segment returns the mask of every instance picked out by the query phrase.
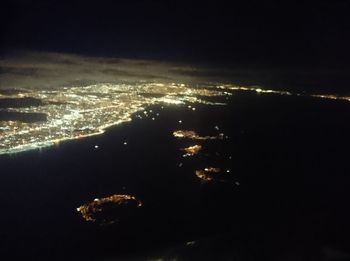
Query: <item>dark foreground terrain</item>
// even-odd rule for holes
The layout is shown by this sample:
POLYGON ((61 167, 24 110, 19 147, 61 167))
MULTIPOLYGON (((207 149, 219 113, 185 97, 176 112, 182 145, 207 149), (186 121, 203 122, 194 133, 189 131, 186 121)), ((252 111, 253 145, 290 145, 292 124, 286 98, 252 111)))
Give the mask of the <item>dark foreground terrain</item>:
POLYGON ((1 156, 0 194, 1 204, 0 256, 2 260, 234 260, 349 260, 350 212, 348 206, 350 178, 350 168, 348 162, 350 106, 348 102, 304 97, 236 93, 227 100, 228 106, 197 106, 195 111, 184 106, 152 107, 153 114, 159 113, 159 117, 142 119, 135 118, 132 122, 111 128, 103 135, 63 143, 57 146, 41 150, 1 156), (134 194, 144 205, 135 214, 114 224, 104 225, 85 221, 76 208, 97 198, 105 197, 114 194, 134 194), (229 137, 224 139, 199 141, 174 138, 172 133, 177 130, 193 130, 202 135, 217 135, 221 133, 229 137), (195 175, 195 170, 214 167, 230 171, 222 178, 205 182, 195 175), (183 157, 181 148, 201 143, 202 151, 191 157, 183 157))

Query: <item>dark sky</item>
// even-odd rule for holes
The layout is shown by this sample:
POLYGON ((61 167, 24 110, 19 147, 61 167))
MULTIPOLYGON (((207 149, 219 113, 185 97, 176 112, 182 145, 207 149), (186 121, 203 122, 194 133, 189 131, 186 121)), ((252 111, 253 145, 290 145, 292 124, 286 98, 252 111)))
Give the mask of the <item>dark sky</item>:
POLYGON ((251 0, 226 2, 214 1, 207 3, 198 3, 186 1, 112 1, 22 0, 13 1, 7 0, 1 5, 1 48, 3 53, 13 49, 22 49, 78 53, 88 55, 148 58, 167 60, 213 63, 286 65, 295 64, 319 64, 348 65, 350 40, 349 34, 350 30, 349 14, 350 10, 350 1, 341 0, 297 1, 255 1, 251 0))

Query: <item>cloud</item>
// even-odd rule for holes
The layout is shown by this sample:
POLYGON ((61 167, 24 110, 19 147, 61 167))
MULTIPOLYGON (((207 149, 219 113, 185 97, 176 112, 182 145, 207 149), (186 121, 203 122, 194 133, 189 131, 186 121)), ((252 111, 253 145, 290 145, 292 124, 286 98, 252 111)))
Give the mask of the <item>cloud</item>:
POLYGON ((51 88, 77 86, 83 86, 98 83, 133 83, 142 81, 163 82, 178 82, 185 83, 199 81, 198 70, 193 67, 156 61, 95 57, 87 57, 71 54, 39 52, 22 52, 14 55, 9 55, 0 59, 0 89, 23 88, 51 88))

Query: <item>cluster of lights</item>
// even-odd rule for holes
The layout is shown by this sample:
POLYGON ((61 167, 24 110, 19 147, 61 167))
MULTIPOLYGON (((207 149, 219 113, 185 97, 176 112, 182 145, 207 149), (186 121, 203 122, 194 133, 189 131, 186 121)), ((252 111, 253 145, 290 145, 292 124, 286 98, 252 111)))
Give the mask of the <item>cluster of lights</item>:
POLYGON ((293 93, 288 91, 278 90, 267 89, 263 89, 259 87, 252 86, 252 87, 243 86, 239 86, 228 84, 224 85, 217 85, 216 88, 222 90, 224 90, 224 94, 230 95, 231 93, 227 91, 244 91, 255 92, 259 94, 273 94, 282 95, 293 96, 291 95, 298 96, 308 96, 316 98, 324 99, 339 100, 350 101, 350 97, 348 96, 329 95, 313 94, 307 95, 309 94, 293 93))
POLYGON ((192 145, 194 146, 190 146, 182 149, 185 153, 184 155, 183 153, 183 157, 187 157, 196 155, 197 154, 202 150, 202 146, 200 145, 192 145))
MULTIPOLYGON (((225 174, 230 174, 231 171, 228 168, 224 173, 220 168, 214 167, 208 167, 203 169, 195 171, 195 174, 202 182, 217 181, 226 183, 228 181, 226 177, 225 178, 225 174)), ((239 186, 241 184, 237 181, 236 181, 233 183, 237 186, 239 186)))
POLYGON ((318 95, 314 94, 316 95, 311 95, 312 97, 324 99, 336 100, 340 100, 349 101, 350 103, 350 97, 344 96, 328 95, 318 95))
MULTIPOLYGON (((230 84, 224 85, 215 84, 201 88, 197 88, 181 83, 165 83, 141 82, 137 84, 97 84, 84 87, 69 87, 46 89, 25 89, 0 95, 0 99, 33 98, 42 102, 37 106, 31 106, 23 108, 6 108, 6 112, 15 112, 25 114, 29 117, 34 113, 43 114, 47 116, 45 121, 30 123, 25 123, 18 121, 0 121, 0 154, 11 153, 51 146, 65 140, 76 139, 103 133, 106 128, 132 120, 132 115, 143 111, 151 105, 185 105, 193 111, 197 109, 191 105, 199 103, 209 105, 226 105, 222 103, 210 101, 206 98, 229 96, 236 91, 248 91, 260 94, 294 95, 299 96, 310 96, 315 98, 350 101, 350 97, 345 97, 333 95, 309 95, 253 87, 238 86, 230 84)), ((216 136, 200 136, 190 131, 176 131, 173 136, 180 138, 187 138, 201 140, 223 138, 223 134, 216 136)), ((140 119, 144 117, 137 115, 140 119)), ((152 120, 157 119, 152 116, 152 120)))
MULTIPOLYGON (((138 208, 142 207, 142 202, 138 200, 133 196, 129 195, 122 195, 116 194, 111 196, 103 198, 95 198, 92 202, 82 205, 76 209, 80 212, 85 221, 96 222, 97 220, 96 215, 101 214, 105 209, 109 207, 120 208, 138 208)), ((107 222, 104 220, 102 220, 102 223, 106 223, 111 224, 118 220, 117 216, 115 220, 110 220, 107 222)))
POLYGON ((220 168, 209 167, 202 170, 197 170, 195 171, 195 175, 203 181, 205 182, 212 181, 214 179, 213 174, 218 173, 220 172, 220 168))
POLYGON ((202 136, 198 135, 195 131, 187 130, 178 130, 173 132, 173 136, 180 139, 184 139, 201 140, 207 140, 224 139, 224 137, 225 137, 223 133, 221 133, 217 136, 202 136))
MULTIPOLYGON (((224 175, 230 174, 232 170, 228 169, 224 172, 218 167, 209 167, 199 170, 195 170, 195 174, 202 182, 217 181, 223 182, 227 182, 227 178, 224 175)), ((198 135, 195 131, 187 130, 179 130, 173 132, 173 136, 180 139, 190 139, 203 141, 208 140, 223 139, 225 134, 221 133, 217 136, 207 136, 203 137, 198 135)), ((203 149, 203 145, 195 144, 197 145, 190 146, 182 149, 180 149, 186 153, 181 156, 186 157, 193 156, 199 154, 202 149, 203 149)), ((221 129, 217 126, 214 126, 214 129, 218 130, 221 129)), ((235 181, 235 185, 239 186, 239 182, 235 181)), ((177 166, 182 167, 182 162, 177 166)), ((228 159, 232 159, 231 155, 228 159)))
MULTIPOLYGON (((47 115, 47 121, 29 123, 24 123, 17 121, 0 121, 0 154, 12 153, 44 147, 51 146, 65 140, 76 139, 104 133, 106 128, 132 120, 132 115, 144 111, 148 107, 153 105, 172 104, 176 105, 190 103, 200 103, 212 105, 220 105, 203 99, 207 97, 226 95, 217 89, 192 88, 184 84, 140 83, 135 85, 119 84, 99 84, 82 87, 70 87, 58 88, 47 90, 43 89, 37 90, 27 90, 11 95, 0 95, 0 102, 2 98, 10 98, 14 99, 26 97, 34 98, 42 101, 42 106, 31 106, 23 108, 7 108, 6 111, 27 114, 29 118, 31 113, 39 113, 47 115)), ((155 116, 151 118, 155 121, 155 116)), ((137 117, 142 118, 141 114, 137 117)), ((147 117, 148 113, 143 116, 147 117)))

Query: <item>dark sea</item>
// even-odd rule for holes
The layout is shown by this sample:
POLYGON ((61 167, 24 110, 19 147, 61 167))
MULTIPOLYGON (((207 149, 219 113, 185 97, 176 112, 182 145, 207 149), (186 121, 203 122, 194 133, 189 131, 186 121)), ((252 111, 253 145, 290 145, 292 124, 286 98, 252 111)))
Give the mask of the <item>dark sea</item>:
POLYGON ((155 106, 151 108, 154 114, 159 113, 159 117, 139 119, 134 116, 131 122, 109 128, 104 134, 83 139, 64 142, 56 146, 39 150, 0 156, 0 207, 0 260, 243 260, 350 260, 350 212, 349 208, 350 190, 349 138, 350 130, 350 103, 344 101, 248 92, 235 92, 231 97, 211 98, 216 101, 227 102, 227 106, 195 105, 195 112, 184 105, 155 106), (76 208, 96 198, 106 197, 113 194, 130 194, 142 201, 143 205, 135 215, 111 225, 102 225, 92 222, 86 222, 76 208), (229 138, 221 140, 196 140, 176 139, 172 133, 177 130, 193 130, 202 135, 216 135, 222 133, 229 138), (195 171, 208 167, 216 167, 229 171, 223 179, 204 182, 195 175, 195 171), (180 149, 195 144, 203 145, 203 151, 192 157, 183 157, 180 149))

